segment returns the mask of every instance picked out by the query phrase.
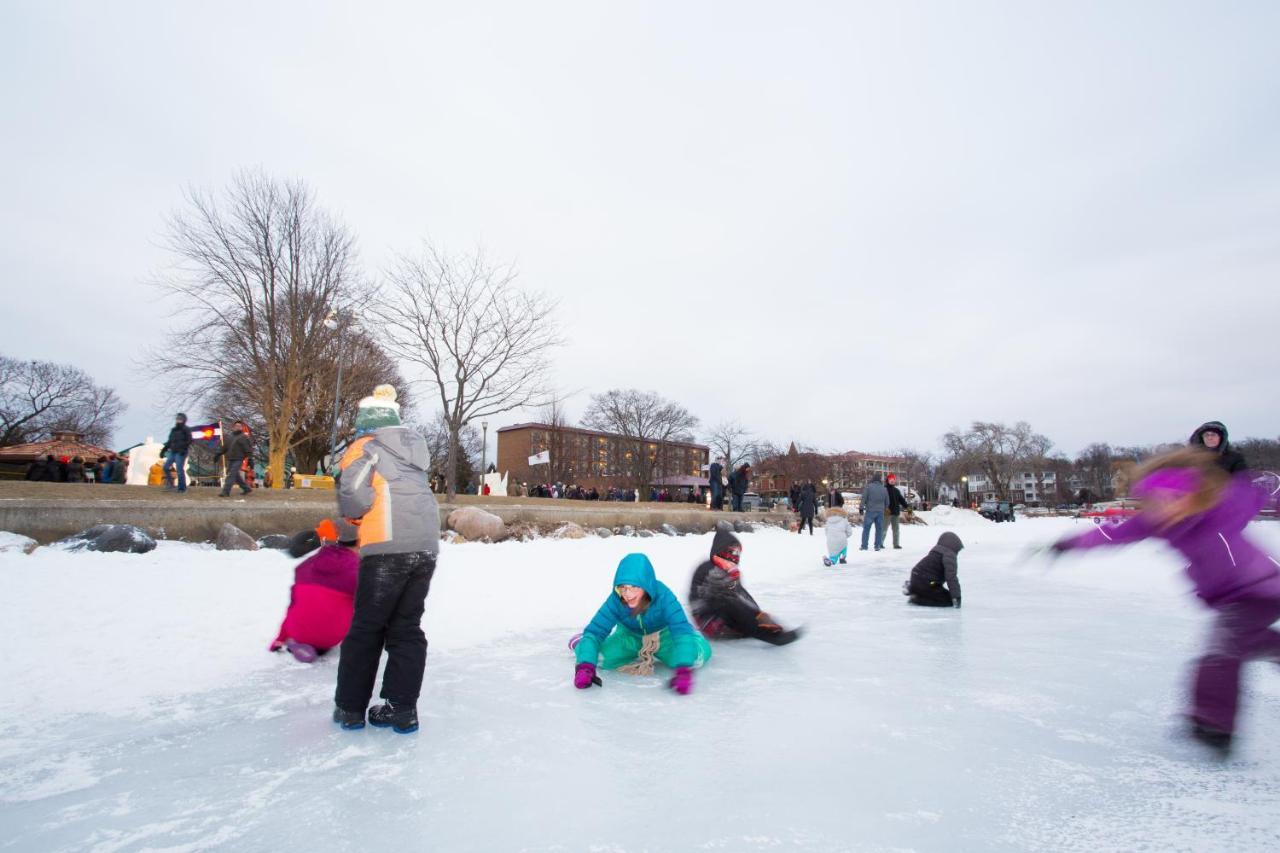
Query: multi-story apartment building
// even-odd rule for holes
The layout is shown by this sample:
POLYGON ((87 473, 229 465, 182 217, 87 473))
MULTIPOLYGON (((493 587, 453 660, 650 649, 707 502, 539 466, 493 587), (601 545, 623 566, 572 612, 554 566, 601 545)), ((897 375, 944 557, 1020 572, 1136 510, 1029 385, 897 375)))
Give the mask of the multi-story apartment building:
POLYGON ((523 423, 500 428, 497 432, 497 469, 509 475, 511 481, 529 483, 559 482, 603 491, 613 487, 634 488, 640 486, 638 472, 650 472, 651 485, 669 479, 693 477, 706 480, 704 468, 709 462, 709 449, 706 445, 677 441, 644 441, 619 435, 566 426, 554 426, 538 423, 523 423), (546 452, 549 462, 530 465, 529 459, 546 452), (639 454, 647 454, 647 464, 637 464, 639 454))

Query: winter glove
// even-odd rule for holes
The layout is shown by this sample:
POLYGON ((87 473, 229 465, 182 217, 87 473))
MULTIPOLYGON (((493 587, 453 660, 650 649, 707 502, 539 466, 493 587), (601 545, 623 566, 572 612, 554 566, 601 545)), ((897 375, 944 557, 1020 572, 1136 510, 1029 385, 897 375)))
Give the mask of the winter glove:
POLYGON ((762 629, 769 631, 778 632, 782 630, 780 625, 773 622, 772 618, 769 614, 762 612, 757 614, 756 619, 757 625, 762 629))
POLYGON ((675 676, 669 680, 669 685, 673 690, 681 695, 687 695, 693 690, 693 676, 691 667, 677 667, 675 676))
POLYGON ((596 668, 594 664, 584 662, 577 664, 575 672, 574 685, 577 689, 588 689, 594 684, 602 686, 602 681, 596 674, 596 668))
POLYGON ((956 596, 953 600, 953 607, 957 609, 961 608, 961 598, 956 596))

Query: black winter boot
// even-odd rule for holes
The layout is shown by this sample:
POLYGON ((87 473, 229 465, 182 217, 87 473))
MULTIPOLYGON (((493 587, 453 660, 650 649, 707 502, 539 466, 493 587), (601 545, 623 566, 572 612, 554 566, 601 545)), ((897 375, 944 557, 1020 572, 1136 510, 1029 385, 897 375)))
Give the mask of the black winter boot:
POLYGON ((408 705, 395 705, 389 700, 383 704, 370 709, 368 716, 369 723, 376 727, 392 727, 396 733, 405 734, 416 732, 419 727, 419 723, 416 711, 416 706, 408 705))
POLYGON ((1193 722, 1190 734, 1192 738, 1209 747, 1213 750, 1217 757, 1224 759, 1230 755, 1232 746, 1232 734, 1216 728, 1193 722))
POLYGON ((343 730, 355 730, 365 728, 365 715, 364 711, 348 711, 335 705, 333 713, 333 721, 339 724, 343 730))

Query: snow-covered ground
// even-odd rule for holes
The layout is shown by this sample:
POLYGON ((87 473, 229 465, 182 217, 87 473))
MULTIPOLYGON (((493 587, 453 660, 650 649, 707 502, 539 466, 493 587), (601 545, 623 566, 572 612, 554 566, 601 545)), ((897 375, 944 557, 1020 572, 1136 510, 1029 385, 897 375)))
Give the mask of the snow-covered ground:
MULTIPOLYGON (((848 567, 822 567, 823 537, 766 530, 744 536, 744 579, 759 601, 785 623, 807 625, 807 637, 781 650, 750 641, 720 643, 689 698, 664 690, 663 681, 604 673, 604 688, 574 691, 567 640, 606 596, 617 559, 634 549, 648 552, 663 579, 682 595, 711 536, 445 546, 425 616, 431 648, 418 735, 338 731, 329 720, 336 662, 332 655, 309 667, 267 651, 287 601, 293 563, 278 552, 232 553, 167 542, 146 556, 38 551, 0 554, 0 828, 0 850, 616 850, 1280 850, 1280 669, 1266 662, 1250 665, 1239 753, 1221 765, 1179 737, 1185 673, 1208 617, 1186 592, 1175 559, 1155 545, 1047 564, 1028 550, 1084 523, 1051 518, 999 525, 941 510, 930 527, 903 527, 904 551, 853 552, 848 567), (900 584, 946 524, 962 536, 963 611, 908 607, 900 584)), ((1252 532, 1280 552, 1280 525, 1259 523, 1252 532)))

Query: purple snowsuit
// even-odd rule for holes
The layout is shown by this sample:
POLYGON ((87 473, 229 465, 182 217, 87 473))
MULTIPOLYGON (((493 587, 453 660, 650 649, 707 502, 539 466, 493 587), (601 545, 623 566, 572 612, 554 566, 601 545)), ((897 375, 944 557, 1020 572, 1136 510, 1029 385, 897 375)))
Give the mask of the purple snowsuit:
MULTIPOLYGON (((1194 720, 1202 725, 1226 732, 1234 731, 1242 663, 1249 659, 1268 658, 1280 661, 1280 633, 1270 627, 1280 618, 1280 564, 1242 535, 1245 527, 1267 500, 1267 491, 1254 485, 1246 471, 1233 476, 1218 504, 1206 511, 1162 530, 1144 512, 1116 526, 1103 525, 1059 543, 1062 550, 1078 550, 1131 543, 1153 537, 1165 540, 1189 560, 1186 570, 1199 597, 1217 613, 1206 652, 1198 663, 1193 687, 1194 720)), ((1134 492, 1141 494, 1163 470, 1136 484, 1134 492)))

